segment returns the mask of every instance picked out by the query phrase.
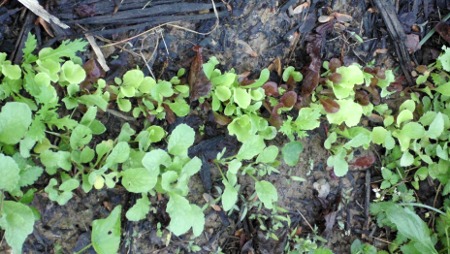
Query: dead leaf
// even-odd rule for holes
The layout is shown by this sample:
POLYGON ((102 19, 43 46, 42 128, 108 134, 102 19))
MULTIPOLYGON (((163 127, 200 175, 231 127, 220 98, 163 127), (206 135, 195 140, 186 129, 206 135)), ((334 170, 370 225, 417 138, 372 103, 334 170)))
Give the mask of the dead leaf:
POLYGON ((333 13, 333 15, 336 19, 339 22, 344 23, 351 22, 353 20, 352 16, 345 14, 337 13, 333 13))
POLYGON ((258 57, 258 53, 252 49, 250 45, 247 43, 243 41, 238 39, 237 41, 236 39, 236 42, 237 44, 242 46, 244 50, 244 52, 248 54, 253 57, 258 57))
POLYGON ((405 45, 407 48, 410 54, 415 52, 421 48, 420 44, 419 46, 419 40, 420 42, 419 36, 415 34, 407 34, 406 36, 405 45))
POLYGON ((449 43, 450 43, 450 25, 449 25, 444 22, 439 22, 435 27, 435 29, 442 38, 449 43))
POLYGON ((318 20, 319 23, 326 23, 334 19, 334 17, 333 16, 323 15, 319 17, 318 20))
POLYGON ((416 71, 418 71, 418 72, 423 74, 428 71, 428 67, 425 65, 420 65, 416 67, 416 71))
POLYGON ((89 89, 87 86, 96 82, 100 78, 104 77, 105 76, 105 72, 99 67, 96 60, 94 59, 90 59, 83 64, 83 69, 85 70, 86 74, 86 79, 82 82, 80 86, 84 89, 89 89))
POLYGON ((216 112, 213 112, 214 115, 214 119, 217 124, 224 126, 228 125, 231 121, 232 120, 228 117, 220 114, 216 112))
POLYGON ((211 208, 217 212, 219 212, 223 210, 216 204, 215 203, 214 199, 211 195, 207 193, 203 193, 203 197, 205 201, 209 204, 211 208))
POLYGON ((278 75, 279 76, 283 75, 282 74, 282 66, 281 61, 279 57, 277 57, 277 59, 276 57, 268 67, 269 71, 275 71, 278 75))
POLYGON ((199 98, 206 95, 210 92, 211 88, 211 84, 204 73, 203 69, 203 65, 202 48, 197 45, 192 48, 197 53, 192 62, 190 69, 188 78, 188 82, 190 87, 190 102, 195 101, 199 98))
POLYGON ((176 117, 174 113, 171 109, 167 104, 163 103, 162 105, 164 108, 166 115, 165 113, 165 117, 166 121, 170 124, 172 124, 176 121, 176 117))
POLYGON ((310 3, 309 2, 305 2, 301 4, 294 8, 292 14, 300 14, 305 11, 310 7, 310 3))
POLYGON ((107 64, 104 56, 103 53, 98 46, 93 36, 89 34, 86 34, 86 38, 88 41, 97 57, 98 62, 104 71, 107 72, 111 69, 109 67, 107 64))
POLYGON ((41 25, 49 36, 54 37, 55 37, 48 24, 44 19, 38 16, 35 22, 35 24, 37 24, 41 25))
POLYGON ((51 22, 50 21, 64 29, 70 28, 69 27, 69 26, 63 23, 56 17, 52 15, 48 12, 39 4, 38 0, 18 0, 18 1, 37 16, 41 18, 47 22, 51 22))
POLYGON ((74 10, 75 14, 79 16, 81 18, 92 17, 96 15, 95 6, 94 4, 89 4, 91 5, 85 4, 80 4, 76 6, 75 6, 73 10, 74 10))

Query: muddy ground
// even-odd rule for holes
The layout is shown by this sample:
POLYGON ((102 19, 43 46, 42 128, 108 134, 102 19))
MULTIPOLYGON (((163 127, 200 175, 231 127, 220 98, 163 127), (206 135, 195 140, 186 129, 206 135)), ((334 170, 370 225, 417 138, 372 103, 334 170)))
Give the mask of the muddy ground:
MULTIPOLYGON (((209 18, 201 20, 189 20, 159 27, 125 43, 111 45, 111 43, 129 38, 152 27, 128 29, 122 25, 116 26, 120 31, 114 33, 114 25, 110 34, 98 34, 97 41, 112 70, 107 75, 107 79, 121 74, 137 65, 157 77, 168 78, 180 68, 189 68, 194 53, 192 45, 202 46, 205 60, 210 56, 217 56, 224 70, 234 67, 238 73, 250 72, 254 75, 278 58, 284 66, 291 65, 303 71, 311 61, 307 51, 311 36, 318 33, 316 28, 322 25, 318 20, 335 13, 348 15, 352 18, 334 23, 321 41, 320 54, 323 60, 339 57, 345 64, 357 62, 363 65, 371 63, 384 68, 393 68, 399 64, 392 41, 381 17, 370 1, 359 0, 311 1, 309 6, 299 13, 294 13, 304 1, 246 0, 232 0, 228 2, 215 1, 220 15, 218 24, 212 7, 194 15, 207 14, 209 18)), ((190 240, 189 235, 178 237, 172 236, 170 245, 166 246, 167 232, 158 233, 157 222, 167 226, 168 219, 164 214, 164 201, 153 200, 153 211, 146 220, 136 223, 122 220, 122 239, 120 253, 189 253, 189 246, 195 244, 201 247, 200 253, 211 253, 221 248, 224 253, 282 253, 288 244, 287 235, 297 227, 300 238, 312 235, 313 227, 317 227, 317 234, 327 240, 326 245, 336 253, 349 253, 351 242, 357 238, 383 248, 383 243, 375 240, 379 235, 377 229, 368 216, 368 202, 372 195, 370 186, 379 179, 379 163, 367 170, 349 172, 346 177, 336 178, 325 164, 329 154, 322 146, 326 136, 326 127, 324 123, 320 129, 301 141, 305 147, 297 167, 280 166, 280 173, 266 178, 278 188, 279 206, 286 209, 292 220, 292 225, 275 231, 280 241, 266 240, 264 233, 258 229, 260 222, 250 219, 257 209, 251 209, 243 221, 239 220, 240 214, 236 213, 225 218, 210 208, 206 210, 207 221, 204 232, 198 239, 190 240), (304 178, 302 182, 292 181, 292 175, 304 178)), ((24 253, 74 253, 90 243, 91 220, 107 217, 111 208, 120 204, 127 208, 133 204, 137 197, 121 188, 90 192, 86 194, 79 190, 68 204, 62 207, 49 200, 43 191, 45 178, 39 181, 36 187, 40 189, 32 204, 41 214, 42 218, 36 224, 24 247, 24 253)), ((102 25, 86 24, 82 28, 76 25, 79 19, 97 15, 94 4, 92 13, 80 14, 75 10, 82 1, 46 1, 45 6, 64 22, 71 23, 72 29, 66 33, 57 32, 54 39, 35 21, 34 15, 26 15, 26 10, 12 0, 1 7, 1 15, 8 16, 0 27, 1 51, 14 54, 20 46, 20 39, 25 26, 30 26, 28 30, 38 35, 40 46, 56 45, 61 39, 79 37, 85 28, 99 31, 102 25)), ((396 9, 406 33, 422 38, 440 18, 436 13, 447 11, 448 1, 404 1, 400 0, 396 9), (419 27, 418 32, 410 28, 415 25, 419 27)), ((426 64, 439 53, 438 39, 434 39, 411 55, 413 65, 426 64)), ((201 196, 205 191, 200 177, 196 176, 193 181, 190 199, 201 205, 205 202, 201 196)), ((248 199, 253 193, 251 182, 242 177, 240 181, 243 196, 248 199)), ((221 183, 215 168, 211 166, 213 186, 221 183)), ((218 142, 210 142, 208 150, 222 151, 218 142)), ((0 252, 8 252, 4 240, 0 245, 0 252)), ((175 6, 182 1, 164 1, 175 6)), ((210 1, 189 1, 208 5, 210 1)), ((84 58, 94 57, 90 49, 84 58)), ((111 118, 112 122, 120 129, 117 119, 111 118)), ((95 253, 92 248, 83 253, 95 253)), ((281 147, 284 140, 276 140, 281 147)))

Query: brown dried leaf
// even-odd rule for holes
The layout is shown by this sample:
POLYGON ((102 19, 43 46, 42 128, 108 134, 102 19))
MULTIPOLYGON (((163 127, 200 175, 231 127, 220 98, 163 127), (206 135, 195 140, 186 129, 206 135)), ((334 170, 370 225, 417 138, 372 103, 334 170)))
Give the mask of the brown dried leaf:
POLYGON ((191 67, 189 72, 188 81, 190 88, 190 101, 194 101, 201 97, 206 95, 210 92, 211 88, 211 84, 204 73, 202 64, 203 66, 202 48, 197 45, 192 48, 196 51, 196 55, 191 63, 191 67))
POLYGON ((304 11, 308 9, 310 6, 309 2, 305 2, 301 4, 294 8, 292 13, 295 14, 300 14, 304 11))
POLYGON ((85 70, 86 74, 86 78, 81 84, 81 88, 85 89, 89 89, 87 85, 97 82, 98 79, 104 77, 105 75, 105 71, 101 68, 99 67, 98 62, 94 59, 90 59, 84 63, 83 68, 85 70))
POLYGON ((419 43, 420 40, 418 35, 414 34, 407 34, 406 36, 405 45, 407 48, 410 54, 415 52, 421 48, 420 44, 419 43))
POLYGON ((214 199, 211 195, 207 193, 203 193, 203 197, 206 202, 211 206, 211 208, 217 212, 219 212, 223 210, 216 204, 215 203, 214 199))
POLYGON ((318 18, 318 22, 321 23, 325 23, 330 21, 334 19, 334 17, 332 16, 322 15, 318 18))
POLYGON ((337 102, 330 98, 320 98, 319 100, 322 105, 327 113, 335 113, 339 111, 340 107, 340 106, 337 102))
POLYGON ((338 13, 334 13, 333 16, 335 17, 337 21, 342 23, 351 22, 353 20, 352 16, 345 14, 338 13))
POLYGON ((172 124, 176 121, 176 117, 174 113, 167 104, 163 103, 162 105, 164 108, 166 115, 165 113, 165 118, 168 123, 171 124, 172 124))
POLYGON ((450 25, 449 25, 444 22, 440 22, 436 25, 435 29, 442 38, 449 43, 450 43, 450 25))
POLYGON ((258 57, 258 53, 252 49, 250 45, 244 41, 238 39, 237 41, 236 39, 236 44, 241 45, 243 48, 245 53, 246 53, 253 57, 258 57))
POLYGON ((214 119, 217 124, 224 126, 228 125, 231 121, 232 120, 228 117, 217 113, 218 112, 213 112, 214 114, 214 119))
POLYGON ((281 61, 279 57, 277 57, 277 59, 276 57, 268 67, 269 71, 275 71, 278 75, 279 76, 283 75, 282 74, 282 66, 281 61))
POLYGON ((428 67, 425 65, 420 65, 416 67, 416 69, 418 72, 423 74, 428 71, 428 67))
POLYGON ((76 6, 75 6, 73 10, 74 10, 75 14, 81 18, 92 17, 96 15, 95 4, 89 4, 91 5, 85 4, 80 4, 76 6))
POLYGON ((55 37, 49 26, 49 25, 43 18, 39 16, 36 21, 35 24, 39 24, 43 27, 47 34, 51 37, 55 37))

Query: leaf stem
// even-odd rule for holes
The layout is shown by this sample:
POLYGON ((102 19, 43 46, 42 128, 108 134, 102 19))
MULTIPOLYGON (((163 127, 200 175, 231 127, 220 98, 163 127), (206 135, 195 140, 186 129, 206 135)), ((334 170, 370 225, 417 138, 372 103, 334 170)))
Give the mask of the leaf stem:
POLYGON ((440 210, 430 206, 424 204, 416 203, 399 203, 399 205, 406 206, 412 206, 424 208, 431 210, 438 213, 442 215, 445 215, 445 213, 440 210))
POLYGON ((73 253, 74 254, 81 254, 89 249, 92 245, 92 243, 89 244, 81 249, 81 250, 78 251, 73 253))

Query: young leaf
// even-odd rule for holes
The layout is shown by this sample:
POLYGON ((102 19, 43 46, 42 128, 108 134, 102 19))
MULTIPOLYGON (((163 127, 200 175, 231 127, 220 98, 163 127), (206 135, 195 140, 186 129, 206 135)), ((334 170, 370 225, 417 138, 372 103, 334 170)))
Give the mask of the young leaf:
POLYGON ((225 86, 218 86, 215 90, 215 94, 220 101, 224 102, 230 99, 232 94, 230 88, 225 86))
POLYGON ((327 165, 334 168, 334 172, 336 176, 341 177, 346 175, 348 171, 349 167, 347 162, 345 158, 346 156, 345 151, 343 148, 340 152, 334 155, 329 157, 327 160, 327 165))
POLYGON ((354 93, 353 89, 356 84, 360 84, 364 83, 364 74, 359 66, 355 65, 351 65, 347 67, 344 66, 337 68, 336 72, 341 74, 341 79, 339 83, 333 85, 333 90, 337 99, 344 99, 348 97, 354 93))
POLYGON ((189 147, 193 145, 195 137, 195 133, 193 129, 189 126, 185 124, 180 124, 173 130, 170 136, 168 144, 168 150, 170 154, 175 155, 187 155, 187 151, 189 147))
POLYGON ((265 144, 263 138, 259 136, 255 135, 245 141, 239 150, 237 156, 238 159, 243 160, 249 160, 251 159, 262 152, 265 147, 265 144))
POLYGON ((3 63, 3 64, 1 67, 1 73, 6 77, 12 80, 16 80, 20 79, 22 75, 22 71, 19 65, 13 65, 9 63, 3 63))
POLYGON ((104 219, 97 219, 92 222, 92 229, 91 240, 93 247, 97 253, 101 254, 105 254, 116 253, 119 251, 121 231, 121 205, 115 207, 108 217, 104 219))
POLYGON ((79 84, 83 81, 84 81, 86 77, 86 73, 81 65, 75 64, 74 62, 70 61, 66 61, 62 66, 61 68, 60 81, 65 81, 69 83, 70 84, 79 84))
POLYGON ((300 154, 303 150, 303 144, 297 141, 292 141, 288 143, 282 148, 283 161, 284 160, 286 164, 292 167, 297 165, 299 158, 300 154))
POLYGON ((41 163, 45 166, 46 170, 47 173, 51 175, 56 173, 57 168, 61 168, 67 171, 68 171, 72 168, 71 159, 70 160, 71 155, 70 153, 66 151, 62 151, 54 152, 50 150, 45 150, 45 151, 41 153, 40 157, 41 163))
POLYGON ((118 143, 117 144, 113 149, 109 155, 106 160, 106 165, 112 166, 112 165, 120 163, 124 163, 129 157, 130 153, 130 148, 128 143, 123 141, 118 143))
POLYGON ((263 202, 265 207, 269 209, 273 209, 273 202, 277 202, 278 198, 277 191, 275 187, 270 182, 263 180, 264 181, 259 181, 255 183, 255 189, 259 199, 263 202))
POLYGON ((87 126, 80 124, 75 127, 75 128, 72 132, 70 138, 70 145, 72 149, 78 149, 86 145, 91 141, 92 137, 92 131, 87 126))
POLYGON ((10 192, 17 188, 20 178, 20 170, 17 164, 14 160, 13 158, 0 154, 0 190, 4 190, 10 192))
POLYGON ((272 145, 267 147, 257 156, 256 162, 267 163, 271 163, 275 161, 278 155, 279 150, 278 149, 276 146, 272 145))
POLYGON ((0 228, 5 229, 5 238, 7 243, 12 247, 13 253, 22 253, 22 246, 26 239, 28 235, 32 233, 35 219, 35 217, 31 208, 21 203, 12 201, 3 201, 2 205, 2 215, 0 218, 0 228))
POLYGON ((145 193, 153 189, 156 184, 158 179, 156 175, 144 168, 129 168, 121 172, 122 180, 122 184, 129 192, 136 193, 145 193))
POLYGON ((422 253, 438 253, 434 247, 434 245, 431 239, 430 234, 428 227, 424 221, 414 212, 406 208, 402 208, 397 205, 392 204, 386 211, 386 214, 390 221, 396 225, 398 232, 415 242, 414 246, 422 253))
POLYGON ((170 166, 172 164, 172 160, 170 156, 164 150, 160 149, 155 149, 151 151, 147 153, 146 153, 142 160, 142 163, 144 167, 152 173, 155 177, 159 175, 160 171, 160 166, 162 165, 166 167, 170 166))
POLYGON ((27 39, 24 46, 23 50, 22 50, 24 55, 25 63, 30 63, 36 60, 37 59, 36 56, 32 55, 33 51, 35 50, 37 45, 37 41, 35 35, 29 32, 27 36, 27 39))
POLYGON ((144 219, 150 210, 150 202, 147 195, 145 193, 141 198, 137 200, 135 204, 126 212, 126 218, 130 221, 138 221, 144 219))
POLYGON ((409 151, 405 151, 402 156, 400 160, 400 166, 405 167, 411 166, 414 162, 414 157, 409 151))
POLYGON ((65 57, 69 58, 72 60, 76 59, 76 53, 78 52, 85 51, 85 47, 88 43, 87 42, 80 39, 76 39, 78 40, 70 41, 66 40, 62 42, 62 43, 58 48, 54 49, 50 48, 46 48, 42 49, 39 53, 39 59, 41 60, 45 60, 50 59, 61 62, 63 60, 59 58, 65 57))
POLYGON ((317 108, 303 107, 305 108, 300 109, 297 119, 295 121, 296 126, 301 130, 313 130, 321 125, 319 119, 321 115, 319 109, 317 108))
POLYGON ((360 104, 356 103, 351 99, 348 99, 344 100, 339 100, 336 102, 340 105, 340 110, 336 113, 326 115, 328 120, 330 123, 339 125, 343 123, 344 121, 347 126, 348 127, 352 127, 357 125, 360 121, 363 111, 363 109, 360 104))
POLYGON ((241 142, 244 142, 251 137, 254 133, 251 122, 250 117, 246 114, 243 115, 235 118, 227 127, 228 131, 230 135, 235 135, 237 139, 241 142))
POLYGON ((426 133, 429 138, 434 139, 438 139, 438 138, 442 133, 444 130, 444 118, 441 112, 438 112, 429 127, 427 133, 426 133))
POLYGON ((242 88, 235 88, 234 93, 234 100, 239 107, 243 109, 247 109, 251 102, 251 97, 247 90, 242 88))
POLYGON ((238 191, 230 182, 225 179, 223 179, 222 182, 223 183, 225 188, 221 198, 222 206, 224 210, 224 211, 228 211, 232 209, 236 203, 238 199, 238 191))
POLYGON ((170 193, 170 198, 166 210, 169 215, 171 219, 170 221, 169 228, 174 234, 178 236, 183 234, 187 232, 192 227, 194 236, 199 236, 203 230, 205 222, 205 218, 203 212, 201 208, 195 205, 189 203, 187 199, 179 195, 174 193, 170 193))
POLYGON ((19 102, 7 102, 2 108, 0 114, 0 142, 7 144, 17 144, 23 138, 32 122, 32 113, 30 109, 27 104, 19 102))

